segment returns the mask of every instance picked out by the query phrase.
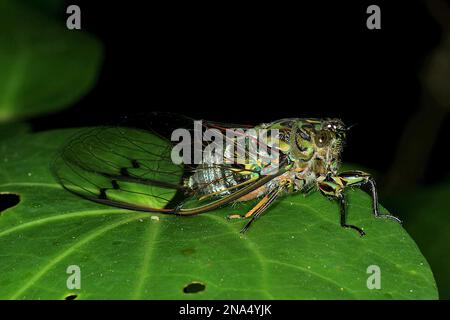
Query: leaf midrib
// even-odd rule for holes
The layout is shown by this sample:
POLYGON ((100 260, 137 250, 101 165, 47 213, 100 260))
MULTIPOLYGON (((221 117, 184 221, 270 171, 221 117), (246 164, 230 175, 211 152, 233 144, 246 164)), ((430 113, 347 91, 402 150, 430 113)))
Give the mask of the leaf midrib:
POLYGON ((133 299, 140 299, 146 281, 144 281, 150 277, 149 269, 150 263, 151 258, 153 257, 153 253, 156 247, 155 242, 160 231, 161 227, 161 222, 159 221, 153 222, 150 218, 149 224, 147 229, 154 232, 150 232, 150 237, 145 232, 144 235, 148 237, 148 238, 143 247, 145 251, 142 265, 141 269, 139 273, 138 281, 136 287, 133 297, 133 299), (152 226, 156 225, 156 227, 152 226))

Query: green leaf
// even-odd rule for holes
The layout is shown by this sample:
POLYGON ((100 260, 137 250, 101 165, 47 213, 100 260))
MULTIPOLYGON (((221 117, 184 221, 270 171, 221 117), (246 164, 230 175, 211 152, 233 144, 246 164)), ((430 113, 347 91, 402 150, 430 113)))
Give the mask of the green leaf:
POLYGON ((431 187, 423 188, 411 193, 400 195, 395 195, 386 199, 390 206, 397 208, 399 213, 405 217, 405 227, 412 235, 428 260, 433 269, 439 290, 440 299, 450 299, 450 256, 449 252, 450 234, 450 222, 448 209, 450 206, 450 184, 442 184, 431 187))
POLYGON ((56 149, 72 135, 74 131, 67 130, 25 135, 0 142, 0 192, 20 195, 20 203, 0 213, 0 299, 63 299, 69 295, 75 295, 79 299, 420 299, 437 299, 437 291, 431 270, 414 242, 398 223, 372 217, 369 196, 359 191, 349 192, 349 222, 365 229, 367 236, 361 237, 354 231, 339 227, 337 204, 326 199, 316 192, 306 197, 298 194, 281 199, 242 236, 239 232, 244 221, 226 221, 226 215, 247 210, 251 204, 247 203, 192 217, 185 217, 129 211, 97 204, 78 197, 64 190, 55 182, 48 169, 56 149), (81 289, 67 289, 66 284, 69 275, 65 272, 70 265, 79 265, 81 272, 81 289), (381 271, 381 289, 368 290, 367 285, 367 268, 373 265, 379 266, 381 271), (201 291, 194 293, 188 292, 196 287, 201 291))
POLYGON ((0 1, 0 123, 47 113, 61 109, 74 103, 87 92, 95 83, 102 56, 102 48, 97 40, 83 31, 68 30, 65 25, 65 21, 53 20, 28 6, 15 1, 0 1))

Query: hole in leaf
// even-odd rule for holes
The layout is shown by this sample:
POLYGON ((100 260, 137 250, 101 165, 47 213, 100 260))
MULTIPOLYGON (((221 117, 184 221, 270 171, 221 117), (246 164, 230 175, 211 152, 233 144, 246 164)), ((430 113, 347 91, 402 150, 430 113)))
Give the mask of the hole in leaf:
POLYGON ((15 206, 20 202, 20 196, 16 194, 8 193, 0 193, 0 213, 5 210, 15 206))
POLYGON ((72 294, 67 296, 66 295, 65 300, 75 300, 78 296, 76 294, 72 294))
POLYGON ((183 292, 188 294, 192 293, 196 293, 199 292, 204 291, 206 287, 204 284, 197 282, 192 282, 183 288, 183 292))

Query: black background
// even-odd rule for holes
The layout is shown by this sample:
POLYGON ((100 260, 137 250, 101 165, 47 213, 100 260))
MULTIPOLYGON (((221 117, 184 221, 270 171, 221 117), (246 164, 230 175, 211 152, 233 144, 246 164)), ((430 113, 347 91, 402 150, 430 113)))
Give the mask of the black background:
MULTIPOLYGON (((153 6, 140 2, 70 1, 81 6, 82 18, 82 31, 94 34, 102 41, 104 48, 104 63, 96 87, 80 101, 68 110, 33 120, 33 126, 36 131, 54 128, 94 125, 112 121, 122 115, 151 111, 173 111, 196 118, 237 123, 254 124, 286 117, 339 117, 349 125, 357 124, 349 134, 344 160, 385 172, 389 167, 405 124, 419 105, 422 94, 419 78, 419 72, 427 56, 440 40, 440 29, 421 1, 321 2, 310 4, 241 3, 189 4, 169 3, 165 6, 153 6), (366 25, 366 7, 371 4, 378 4, 381 8, 382 30, 367 30, 366 25)), ((438 150, 439 145, 446 143, 448 132, 441 132, 423 181, 435 181, 447 163, 438 150)), ((67 15, 63 12, 61 16, 63 23, 67 15)))

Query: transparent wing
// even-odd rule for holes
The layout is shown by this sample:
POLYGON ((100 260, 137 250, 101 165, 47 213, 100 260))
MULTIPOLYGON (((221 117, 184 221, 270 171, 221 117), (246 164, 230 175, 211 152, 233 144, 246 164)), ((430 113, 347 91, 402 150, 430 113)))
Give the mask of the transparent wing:
POLYGON ((122 127, 99 127, 84 130, 72 139, 68 143, 61 151, 53 163, 53 170, 62 185, 68 190, 88 199, 112 205, 135 209, 162 210, 178 191, 184 189, 181 183, 184 168, 180 165, 175 165, 170 159, 171 145, 166 141, 144 130, 122 127))

